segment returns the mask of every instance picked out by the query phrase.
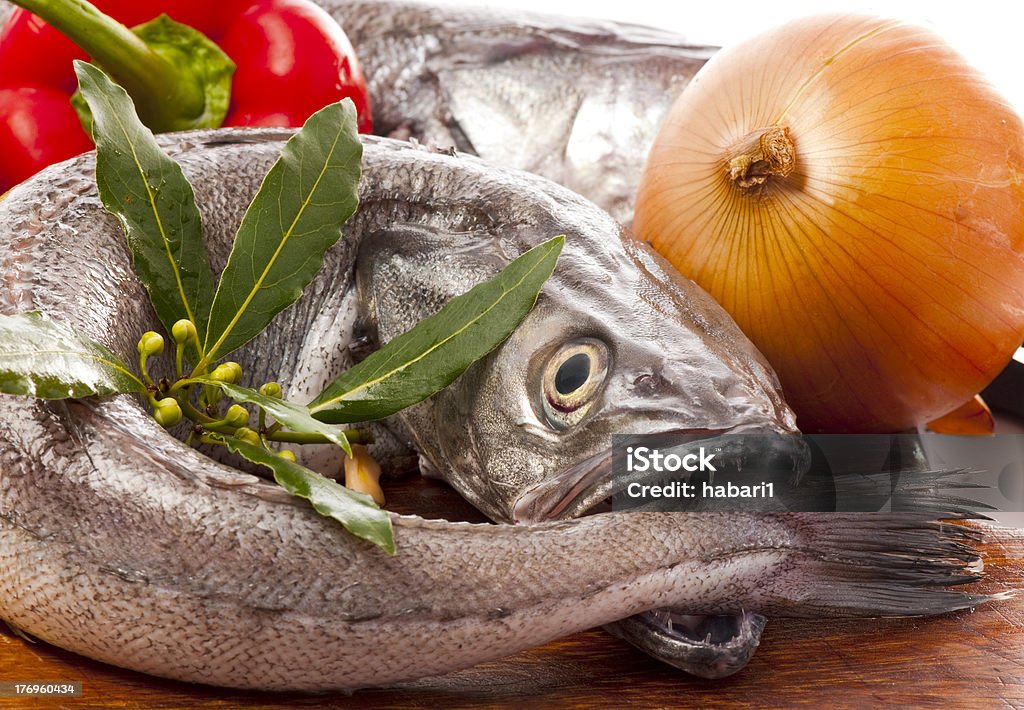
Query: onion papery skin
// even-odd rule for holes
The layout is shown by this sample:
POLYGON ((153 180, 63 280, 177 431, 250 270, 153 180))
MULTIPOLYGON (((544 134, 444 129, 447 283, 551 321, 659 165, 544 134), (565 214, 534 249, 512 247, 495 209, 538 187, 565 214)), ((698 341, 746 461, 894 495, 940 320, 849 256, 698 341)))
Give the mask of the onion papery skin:
POLYGON ((634 230, 720 302, 776 368, 801 430, 813 432, 891 432, 922 424, 963 404, 997 375, 1020 344, 1024 325, 1024 125, 1008 103, 961 57, 931 31, 894 21, 858 16, 820 16, 800 20, 719 52, 698 74, 669 113, 653 146, 638 193, 634 230), (743 188, 730 176, 729 163, 753 133, 773 125, 787 128, 796 157, 788 175, 769 175, 760 186, 743 188))

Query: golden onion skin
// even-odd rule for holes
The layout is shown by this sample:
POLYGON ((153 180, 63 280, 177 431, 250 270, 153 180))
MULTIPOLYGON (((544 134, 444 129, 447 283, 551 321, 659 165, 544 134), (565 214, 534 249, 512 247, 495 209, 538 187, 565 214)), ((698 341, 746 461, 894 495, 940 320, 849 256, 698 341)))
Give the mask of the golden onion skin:
POLYGON ((880 432, 904 430, 949 412, 979 392, 1008 362, 1024 333, 1024 127, 1015 112, 974 69, 932 32, 898 22, 858 16, 819 16, 792 23, 720 52, 703 68, 670 111, 652 149, 638 193, 634 230, 724 306, 775 367, 803 431, 880 432), (752 148, 764 129, 786 129, 792 160, 786 171, 752 148))

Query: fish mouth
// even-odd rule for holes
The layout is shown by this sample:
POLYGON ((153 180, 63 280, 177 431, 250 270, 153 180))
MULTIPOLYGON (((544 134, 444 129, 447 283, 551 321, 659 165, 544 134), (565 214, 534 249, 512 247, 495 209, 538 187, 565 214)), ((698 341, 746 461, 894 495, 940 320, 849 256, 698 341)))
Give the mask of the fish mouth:
MULTIPOLYGON (((652 484, 683 480, 693 482, 697 474, 682 475, 653 470, 612 476, 612 450, 605 450, 585 459, 556 476, 525 491, 512 506, 512 519, 519 524, 572 518, 611 510, 611 498, 633 483, 652 484)), ((725 430, 685 429, 672 429, 644 436, 644 445, 677 449, 681 445, 695 452, 702 448, 715 451, 716 469, 737 472, 754 465, 770 466, 777 470, 791 470, 794 483, 810 465, 810 452, 805 442, 797 435, 771 427, 756 425, 725 430)))
POLYGON ((639 614, 605 626, 605 630, 661 661, 701 678, 716 679, 732 675, 746 666, 759 644, 761 634, 766 624, 766 618, 758 614, 744 611, 734 615, 697 616, 670 609, 658 609, 639 614))

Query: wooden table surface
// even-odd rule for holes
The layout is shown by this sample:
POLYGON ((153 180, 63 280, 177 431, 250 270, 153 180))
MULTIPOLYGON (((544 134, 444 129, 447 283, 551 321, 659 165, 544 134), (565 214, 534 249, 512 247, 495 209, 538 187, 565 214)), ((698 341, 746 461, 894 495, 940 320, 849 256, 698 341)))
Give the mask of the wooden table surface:
MULTIPOLYGON (((735 676, 718 682, 696 679, 659 664, 599 630, 584 632, 530 651, 455 673, 381 690, 364 690, 351 695, 312 696, 240 692, 162 680, 96 663, 40 642, 28 643, 5 629, 0 631, 0 680, 83 681, 83 697, 59 700, 0 700, 0 707, 145 708, 375 707, 452 708, 507 706, 648 707, 871 707, 876 706, 977 708, 1024 707, 1024 593, 1019 597, 938 618, 832 621, 771 619, 751 665, 735 676)), ((1024 529, 985 526, 986 579, 972 586, 980 593, 1024 587, 1024 529)), ((390 508, 444 511, 451 518, 479 519, 478 515, 443 485, 416 480, 391 493, 390 508)))

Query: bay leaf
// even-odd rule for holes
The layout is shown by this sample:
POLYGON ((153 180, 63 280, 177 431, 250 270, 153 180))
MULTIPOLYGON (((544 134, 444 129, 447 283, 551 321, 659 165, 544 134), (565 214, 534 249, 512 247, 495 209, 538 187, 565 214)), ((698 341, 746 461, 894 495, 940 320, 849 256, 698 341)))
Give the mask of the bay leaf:
POLYGON ((350 99, 320 109, 286 144, 278 161, 270 170, 244 216, 214 298, 206 340, 205 358, 196 371, 235 350, 263 330, 278 312, 297 300, 322 266, 324 253, 340 238, 340 227, 354 212, 358 203, 357 189, 362 148, 356 129, 356 112, 350 99))
POLYGON ((378 506, 369 495, 349 489, 330 479, 261 447, 232 437, 219 437, 231 451, 271 470, 276 482, 293 495, 308 500, 317 512, 342 524, 349 532, 378 546, 391 555, 395 555, 395 544, 390 514, 378 506))
POLYGON ((509 336, 533 307, 544 283, 551 274, 564 244, 565 236, 557 236, 531 249, 513 261, 494 277, 451 299, 442 309, 391 341, 333 381, 308 407, 319 420, 332 423, 355 422, 383 418, 425 399, 447 386, 471 364, 491 351, 509 336))
POLYGON ((0 393, 31 396, 46 399, 78 398, 95 395, 110 395, 122 393, 142 393, 146 391, 144 383, 112 352, 105 346, 78 335, 67 325, 51 320, 39 311, 32 311, 10 316, 0 316, 0 393))
POLYGON ((186 318, 195 323, 201 344, 206 331, 208 314, 213 300, 213 278, 203 239, 201 216, 196 206, 194 193, 179 165, 162 151, 150 130, 142 124, 127 93, 93 65, 76 60, 75 68, 82 94, 89 106, 93 119, 93 134, 97 149, 96 179, 101 199, 106 209, 116 216, 124 229, 137 275, 147 291, 158 317, 169 334, 175 321, 186 318))

